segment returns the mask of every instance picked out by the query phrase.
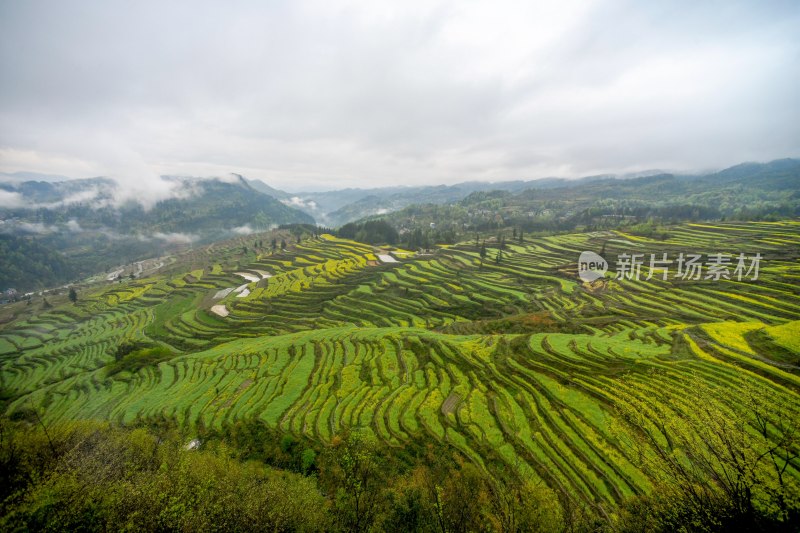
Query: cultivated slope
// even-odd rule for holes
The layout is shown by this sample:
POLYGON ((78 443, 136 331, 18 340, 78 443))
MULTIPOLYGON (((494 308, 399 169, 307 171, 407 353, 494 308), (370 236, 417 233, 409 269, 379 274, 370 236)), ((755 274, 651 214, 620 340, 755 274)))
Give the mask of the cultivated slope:
MULTIPOLYGON (((257 419, 290 433, 327 441, 344 427, 365 427, 385 444, 399 449, 433 440, 449 443, 477 464, 504 464, 596 503, 612 503, 653 486, 630 447, 630 430, 618 423, 619 412, 635 412, 654 422, 699 420, 698 394, 735 419, 756 390, 771 402, 770 417, 800 418, 800 297, 799 290, 800 222, 685 225, 672 228, 666 241, 653 241, 618 232, 553 236, 510 243, 497 264, 493 248, 483 265, 473 242, 428 255, 397 253, 398 263, 379 263, 372 247, 328 236, 306 240, 283 253, 239 257, 240 244, 194 252, 191 261, 204 267, 113 285, 72 305, 47 311, 0 329, 0 375, 9 413, 32 405, 44 407, 47 420, 98 418, 123 421, 173 419, 186 427, 221 426, 239 419, 257 419), (650 279, 580 283, 575 274, 578 254, 602 248, 607 259, 622 253, 761 253, 764 258, 758 281, 650 279), (110 375, 104 366, 113 361, 118 345, 128 339, 168 346, 173 355, 162 362, 110 375), (225 305, 226 318, 210 310, 225 305)), ((800 464, 794 459, 787 472, 799 478, 800 464)))

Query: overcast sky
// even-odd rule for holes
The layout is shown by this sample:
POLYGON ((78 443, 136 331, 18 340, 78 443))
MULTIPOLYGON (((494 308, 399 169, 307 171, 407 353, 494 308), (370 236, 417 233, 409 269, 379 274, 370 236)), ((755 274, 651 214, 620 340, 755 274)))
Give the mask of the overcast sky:
POLYGON ((447 2, 421 1, 218 2, 0 1, 0 172, 33 171, 80 177, 111 175, 126 183, 148 184, 159 174, 210 176, 236 172, 291 190, 569 176, 659 168, 676 170, 720 168, 744 161, 800 156, 800 2, 668 1, 447 2))

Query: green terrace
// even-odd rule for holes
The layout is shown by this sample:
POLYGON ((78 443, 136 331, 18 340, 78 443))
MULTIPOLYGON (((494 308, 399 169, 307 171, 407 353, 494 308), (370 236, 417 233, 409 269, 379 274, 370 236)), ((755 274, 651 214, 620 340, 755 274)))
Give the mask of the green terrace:
MULTIPOLYGON (((619 412, 634 410, 658 428, 659 419, 694 420, 693 392, 703 387, 717 408, 735 417, 753 389, 763 392, 790 417, 800 419, 800 290, 799 286, 800 222, 774 223, 684 224, 670 228, 667 239, 653 240, 622 232, 571 234, 509 242, 498 260, 498 242, 486 242, 489 253, 482 260, 476 242, 463 242, 428 255, 397 253, 398 262, 380 262, 374 247, 324 234, 273 253, 250 252, 234 261, 223 260, 220 247, 194 252, 185 269, 176 261, 165 274, 107 285, 73 304, 51 309, 0 328, 0 380, 8 414, 31 405, 42 407, 47 420, 107 419, 124 423, 171 420, 186 428, 225 426, 243 420, 257 420, 286 433, 328 443, 342 429, 360 427, 397 450, 431 441, 449 444, 479 466, 502 465, 592 502, 613 504, 653 488, 626 442, 632 437, 617 421, 619 412), (582 250, 602 251, 608 259, 623 253, 760 253, 764 258, 758 281, 661 279, 615 280, 611 274, 589 285, 578 280, 576 262, 582 250), (159 357, 142 366, 109 365, 119 360, 122 344, 142 345, 159 357)), ((800 479, 800 464, 795 458, 786 470, 800 479)))

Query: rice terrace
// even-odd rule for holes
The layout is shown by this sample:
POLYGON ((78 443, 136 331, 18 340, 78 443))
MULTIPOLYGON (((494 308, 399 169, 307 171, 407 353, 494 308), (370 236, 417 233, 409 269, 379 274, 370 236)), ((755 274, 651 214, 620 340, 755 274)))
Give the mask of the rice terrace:
POLYGON ((611 512, 625 499, 650 492, 659 481, 641 457, 678 438, 693 439, 707 429, 709 408, 731 421, 763 415, 766 440, 786 448, 779 460, 784 483, 796 483, 800 475, 799 442, 779 433, 800 418, 800 296, 799 292, 800 222, 688 223, 670 227, 667 240, 652 240, 617 230, 509 240, 500 262, 482 260, 474 242, 461 242, 432 254, 398 253, 400 261, 373 263, 377 253, 391 252, 328 234, 311 235, 283 251, 240 255, 239 249, 258 244, 247 237, 181 255, 162 274, 105 286, 65 305, 7 324, 0 333, 1 375, 8 413, 39 409, 45 424, 87 419, 130 425, 174 424, 193 435, 207 435, 246 421, 260 422, 282 434, 326 445, 345 430, 359 429, 390 450, 402 451, 427 442, 447 445, 483 470, 508 469, 537 484, 572 495, 579 503, 611 512), (653 279, 636 281, 609 277, 585 284, 575 276, 580 251, 601 248, 606 256, 642 248, 657 254, 678 250, 758 251, 764 256, 758 281, 653 279), (147 360, 147 348, 119 357, 118 346, 148 347, 158 358, 147 360), (636 430, 652 435, 653 441, 636 439, 636 430), (621 423, 632 416, 641 428, 621 423), (213 312, 221 304, 230 314, 213 312))

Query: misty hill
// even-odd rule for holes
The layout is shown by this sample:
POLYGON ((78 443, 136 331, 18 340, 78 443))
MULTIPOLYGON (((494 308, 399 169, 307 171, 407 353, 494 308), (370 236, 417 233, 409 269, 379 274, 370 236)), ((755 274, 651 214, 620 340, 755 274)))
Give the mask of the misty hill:
POLYGON ((0 173, 0 182, 14 182, 16 183, 28 181, 45 181, 52 182, 65 181, 70 179, 69 177, 61 175, 32 172, 18 171, 20 172, 6 173, 4 172, 0 173))
POLYGON ((271 187, 260 180, 248 180, 249 184, 255 189, 278 198, 285 204, 301 210, 314 217, 318 222, 331 226, 339 226, 366 216, 383 214, 401 209, 409 205, 428 202, 440 204, 460 200, 473 192, 499 189, 516 192, 532 187, 541 188, 558 187, 569 181, 561 178, 547 178, 532 181, 480 182, 467 182, 451 185, 400 187, 402 186, 364 189, 360 188, 350 188, 330 191, 289 193, 271 187))
MULTIPOLYGON (((513 225, 527 232, 589 229, 647 222, 673 222, 682 220, 759 219, 800 215, 800 160, 784 159, 766 163, 744 163, 721 171, 699 175, 679 175, 647 172, 642 176, 590 176, 579 179, 550 178, 530 181, 478 182, 419 187, 390 187, 293 194, 235 174, 229 179, 166 178, 174 187, 174 196, 147 209, 132 201, 121 201, 117 182, 104 178, 58 181, 14 181, 0 184, 0 233, 16 237, 13 247, 17 256, 25 256, 26 243, 31 244, 30 257, 44 257, 42 250, 60 255, 65 262, 42 260, 42 264, 14 270, 22 272, 48 272, 47 263, 54 264, 53 273, 16 280, 17 289, 34 288, 109 269, 121 263, 159 255, 177 248, 210 242, 287 223, 341 225, 353 220, 385 219, 407 239, 410 231, 422 230, 421 243, 451 242, 456 235, 513 225)), ((13 270, 5 258, 4 273, 13 270)))
POLYGON ((16 195, 16 200, 0 207, 0 214, 7 223, 20 222, 31 224, 59 225, 74 221, 84 229, 102 228, 126 234, 148 234, 156 232, 217 233, 247 225, 253 228, 262 228, 287 223, 315 223, 312 217, 252 188, 241 178, 231 181, 215 179, 164 178, 174 185, 172 197, 157 203, 149 210, 133 200, 117 200, 118 184, 104 177, 58 182, 29 181, 16 184, 0 184, 0 188, 16 195))
POLYGON ((660 172, 651 170, 630 174, 589 176, 577 179, 569 179, 552 177, 532 180, 517 180, 497 182, 465 182, 449 185, 380 187, 367 189, 351 188, 330 191, 290 193, 273 188, 259 180, 249 180, 248 183, 257 190, 273 196, 288 205, 300 209, 314 217, 318 222, 335 227, 370 216, 381 215, 400 210, 410 205, 428 203, 441 205, 461 200, 473 193, 500 190, 515 193, 530 189, 539 189, 543 190, 577 186, 586 183, 608 179, 630 179, 654 175, 660 172))
POLYGON ((396 212, 368 216, 364 220, 381 219, 388 221, 402 234, 418 230, 429 236, 424 242, 450 242, 458 236, 473 231, 515 226, 528 232, 539 231, 591 230, 615 227, 622 223, 632 225, 650 222, 660 223, 707 220, 758 220, 800 216, 800 159, 784 159, 766 163, 747 163, 705 175, 684 175, 660 174, 634 178, 591 177, 577 180, 564 180, 558 187, 531 187, 519 192, 504 190, 475 191, 459 200, 446 203, 425 202, 407 206, 396 212))
MULTIPOLYGON (((717 172, 702 174, 672 174, 655 171, 618 175, 595 175, 576 179, 548 178, 527 181, 483 182, 466 182, 449 186, 405 187, 366 190, 348 189, 348 195, 361 197, 325 215, 331 225, 339 225, 366 217, 386 214, 417 204, 443 205, 460 201, 475 193, 502 191, 520 195, 520 206, 525 203, 525 199, 542 198, 559 201, 568 196, 568 203, 581 197, 598 201, 607 195, 634 198, 648 203, 669 198, 675 203, 681 203, 681 195, 694 195, 690 203, 705 207, 717 207, 730 215, 733 211, 730 197, 739 191, 751 193, 732 202, 742 209, 756 208, 761 211, 769 211, 770 206, 781 207, 784 199, 800 189, 800 159, 782 159, 766 163, 745 163, 717 172), (748 198, 757 201, 756 205, 750 205, 748 198), (739 189, 724 189, 737 185, 739 189)), ((310 197, 323 207, 327 204, 322 193, 313 193, 310 197)))
POLYGON ((176 248, 214 241, 289 223, 314 224, 314 218, 250 187, 243 179, 227 180, 210 179, 168 178, 175 187, 173 197, 157 203, 149 210, 134 201, 118 199, 118 185, 110 179, 94 178, 53 183, 38 181, 0 184, 0 192, 4 192, 5 203, 0 208, 0 233, 10 238, 4 245, 14 248, 15 257, 45 258, 44 252, 59 254, 64 263, 43 259, 28 268, 8 254, 0 258, 0 270, 4 272, 3 283, 21 290, 39 288, 112 268, 122 263, 163 254, 176 248), (52 275, 26 275, 32 272, 52 270, 52 275), (48 270, 50 263, 56 266, 48 270))

